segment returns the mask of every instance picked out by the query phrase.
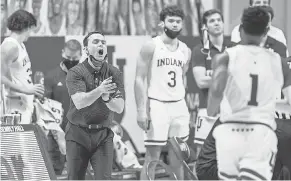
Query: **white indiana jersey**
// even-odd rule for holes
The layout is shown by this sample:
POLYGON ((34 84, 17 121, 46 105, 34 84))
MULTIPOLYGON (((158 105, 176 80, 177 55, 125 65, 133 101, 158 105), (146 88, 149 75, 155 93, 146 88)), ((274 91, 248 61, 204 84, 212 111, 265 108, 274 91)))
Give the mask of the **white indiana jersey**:
POLYGON ((155 46, 155 50, 152 59, 149 72, 148 79, 148 97, 154 99, 161 101, 176 101, 184 99, 185 93, 185 88, 183 82, 183 67, 189 59, 188 54, 188 48, 186 44, 180 41, 179 40, 178 48, 174 51, 170 51, 166 46, 159 35, 153 39, 155 46))
POLYGON ((257 46, 249 45, 238 45, 225 51, 229 54, 228 75, 228 79, 224 93, 224 97, 221 104, 221 122, 236 121, 243 122, 260 123, 268 125, 275 130, 276 126, 274 119, 275 108, 276 104, 276 98, 281 95, 281 91, 284 81, 281 58, 278 54, 257 46))
MULTIPOLYGON (((12 62, 9 66, 12 82, 22 87, 26 87, 27 88, 33 86, 32 79, 31 63, 25 46, 23 43, 21 44, 15 39, 11 37, 6 37, 8 38, 5 38, 2 44, 2 45, 6 43, 7 42, 12 42, 18 46, 18 58, 12 62)), ((33 110, 33 102, 34 96, 32 95, 28 95, 13 91, 14 90, 7 90, 8 92, 8 109, 15 109, 14 108, 16 106, 18 107, 15 103, 16 100, 19 100, 19 107, 21 107, 27 106, 27 109, 33 110), (10 105, 10 108, 9 107, 9 105, 12 100, 13 104, 13 108, 11 107, 12 105, 10 105)), ((21 109, 20 112, 24 109, 21 109)))

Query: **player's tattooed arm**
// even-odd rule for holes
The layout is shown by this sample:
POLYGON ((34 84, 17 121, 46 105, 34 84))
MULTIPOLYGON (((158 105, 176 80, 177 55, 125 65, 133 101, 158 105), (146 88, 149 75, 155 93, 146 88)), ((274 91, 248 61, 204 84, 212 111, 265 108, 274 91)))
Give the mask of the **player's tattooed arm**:
POLYGON ((190 62, 191 60, 191 52, 190 48, 187 48, 188 52, 187 51, 188 57, 187 63, 183 66, 183 80, 184 86, 186 89, 187 85, 187 76, 186 75, 188 71, 190 62))
POLYGON ((151 41, 150 41, 145 44, 142 46, 137 62, 136 69, 135 86, 134 84, 135 97, 137 109, 137 117, 138 125, 144 130, 146 130, 148 126, 148 109, 147 105, 148 99, 148 93, 147 95, 148 86, 147 84, 149 80, 148 79, 148 73, 150 68, 153 55, 155 48, 155 44, 151 41))
POLYGON ((225 89, 228 77, 228 69, 229 57, 228 55, 225 51, 224 53, 218 54, 213 58, 212 67, 214 72, 213 73, 212 80, 209 92, 208 105, 207 110, 208 116, 214 116, 218 113, 220 104, 223 97, 223 93, 225 89))

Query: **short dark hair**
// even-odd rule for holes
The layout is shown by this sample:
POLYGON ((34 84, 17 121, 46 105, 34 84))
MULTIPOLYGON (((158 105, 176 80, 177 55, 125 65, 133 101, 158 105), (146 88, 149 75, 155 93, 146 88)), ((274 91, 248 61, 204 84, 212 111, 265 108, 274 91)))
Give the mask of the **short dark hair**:
POLYGON ((211 9, 203 13, 202 19, 202 23, 206 25, 208 17, 214 14, 219 14, 221 17, 222 21, 224 21, 224 19, 223 15, 221 11, 217 9, 211 9))
POLYGON ((242 18, 241 19, 241 26, 246 33, 253 36, 260 36, 266 33, 267 29, 268 29, 269 23, 270 18, 268 12, 263 8, 259 6, 255 7, 251 7, 244 9, 242 18))
POLYGON ((75 39, 70 39, 72 40, 68 40, 65 44, 64 48, 67 48, 72 51, 82 51, 82 47, 80 42, 79 41, 75 39))
MULTIPOLYGON (((252 6, 254 0, 249 0, 249 5, 252 6)), ((271 4, 271 0, 268 0, 268 4, 270 5, 271 4)))
POLYGON ((8 17, 7 25, 8 29, 12 31, 21 32, 26 29, 30 28, 37 25, 37 21, 33 15, 27 11, 21 9, 16 11, 8 17))
POLYGON ((104 35, 102 32, 98 31, 92 31, 94 32, 90 32, 84 37, 83 41, 83 45, 84 47, 88 46, 88 39, 91 35, 96 34, 101 34, 103 37, 104 35))
POLYGON ((182 18, 183 19, 184 19, 184 15, 185 17, 183 10, 177 6, 173 5, 169 6, 168 6, 163 9, 160 13, 160 21, 164 21, 165 20, 167 16, 177 16, 182 18))

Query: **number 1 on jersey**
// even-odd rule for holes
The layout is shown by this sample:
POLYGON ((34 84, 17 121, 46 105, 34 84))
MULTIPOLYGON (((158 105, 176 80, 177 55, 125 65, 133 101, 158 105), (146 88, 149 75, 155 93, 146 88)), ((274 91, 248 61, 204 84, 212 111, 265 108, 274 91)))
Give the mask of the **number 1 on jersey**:
POLYGON ((251 96, 251 98, 249 102, 248 101, 248 105, 254 106, 258 106, 257 97, 258 81, 258 75, 254 74, 250 74, 250 76, 252 80, 251 96))

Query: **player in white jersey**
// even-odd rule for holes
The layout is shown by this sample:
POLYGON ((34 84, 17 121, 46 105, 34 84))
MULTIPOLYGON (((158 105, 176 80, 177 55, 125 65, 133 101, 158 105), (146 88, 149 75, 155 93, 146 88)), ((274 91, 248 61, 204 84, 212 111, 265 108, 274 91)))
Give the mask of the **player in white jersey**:
MULTIPOLYGON (((189 133, 189 113, 184 99, 185 93, 185 87, 183 83, 183 79, 187 70, 191 52, 187 45, 176 38, 181 31, 184 15, 183 11, 176 6, 169 6, 162 10, 160 14, 160 18, 164 31, 162 35, 154 38, 150 41, 143 45, 137 64, 135 84, 135 95, 137 107, 137 123, 145 132, 146 159, 142 170, 141 177, 142 180, 147 179, 145 171, 149 162, 153 160, 159 160, 162 147, 167 144, 168 138, 175 136, 182 138, 184 141, 187 140, 189 133)), ((179 180, 183 180, 184 173, 182 164, 176 157, 172 150, 169 150, 170 163, 179 180)), ((155 166, 150 168, 149 173, 154 173, 155 166)), ((150 174, 150 177, 153 178, 154 174, 150 174)))
POLYGON ((20 124, 30 124, 32 115, 34 109, 33 104, 34 95, 41 97, 44 93, 44 89, 43 85, 34 85, 32 81, 31 74, 32 74, 31 67, 31 63, 27 53, 27 51, 23 42, 27 40, 31 32, 36 25, 36 20, 32 14, 24 10, 16 10, 8 19, 7 27, 11 31, 11 35, 5 39, 1 45, 1 80, 5 87, 5 91, 7 92, 6 107, 5 113, 10 114, 17 113, 21 115, 21 120, 20 124))
POLYGON ((251 7, 244 10, 240 30, 242 39, 241 44, 227 50, 223 53, 214 58, 213 67, 214 67, 213 80, 210 90, 208 106, 207 110, 209 115, 214 115, 218 112, 220 103, 220 119, 222 123, 214 129, 213 135, 216 141, 216 145, 218 168, 218 175, 220 179, 265 180, 271 180, 277 152, 277 138, 275 133, 276 123, 274 119, 274 115, 276 104, 276 96, 280 94, 282 89, 287 99, 291 102, 291 73, 287 65, 287 61, 279 56, 279 54, 272 52, 260 46, 262 40, 268 31, 269 27, 269 16, 267 11, 261 7, 251 7))

